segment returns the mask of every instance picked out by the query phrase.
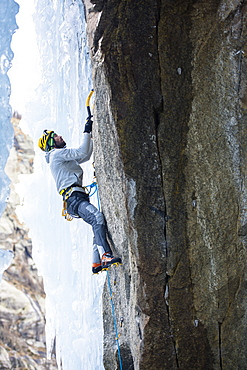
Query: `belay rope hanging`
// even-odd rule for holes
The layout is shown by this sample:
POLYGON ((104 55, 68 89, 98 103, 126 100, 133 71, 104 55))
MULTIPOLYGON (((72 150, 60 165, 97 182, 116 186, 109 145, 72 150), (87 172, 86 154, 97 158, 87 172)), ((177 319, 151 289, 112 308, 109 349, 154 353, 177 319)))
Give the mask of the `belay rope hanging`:
POLYGON ((113 295, 111 287, 110 278, 108 271, 106 271, 107 273, 108 286, 110 297, 111 306, 113 319, 115 332, 115 339, 117 347, 118 353, 119 364, 120 370, 122 370, 122 363, 120 347, 119 343, 119 339, 120 335, 118 334, 117 323, 115 313, 115 308, 113 299, 113 295))
MULTIPOLYGON (((119 366, 120 370, 122 370, 122 361, 120 347, 119 342, 119 338, 120 336, 118 332, 117 323, 115 312, 115 307, 113 298, 113 294, 111 286, 110 277, 108 270, 106 270, 107 276, 108 288, 110 297, 111 307, 112 314, 114 327, 115 333, 115 339, 117 347, 119 363, 119 366)), ((97 193, 96 194, 97 196, 98 208, 100 211, 100 203, 98 191, 98 186, 96 182, 96 189, 93 194, 97 193)))
MULTIPOLYGON (((119 337, 120 337, 118 332, 117 323, 115 312, 115 307, 113 299, 113 294, 111 286, 110 277, 108 270, 106 270, 107 276, 108 286, 110 298, 112 315, 113 319, 115 334, 115 339, 117 347, 118 353, 119 364, 120 370, 122 370, 122 363, 120 347, 119 342, 119 337)), ((90 196, 94 195, 96 192, 98 207, 99 212, 100 210, 100 202, 98 190, 98 183, 95 181, 90 185, 86 187, 90 187, 90 191, 91 193, 92 188, 95 188, 93 192, 90 196)), ((93 90, 91 90, 86 101, 86 105, 88 112, 89 118, 90 120, 92 116, 90 108, 90 100, 93 93, 93 90)), ((96 180, 96 177, 94 177, 95 179, 96 180)))

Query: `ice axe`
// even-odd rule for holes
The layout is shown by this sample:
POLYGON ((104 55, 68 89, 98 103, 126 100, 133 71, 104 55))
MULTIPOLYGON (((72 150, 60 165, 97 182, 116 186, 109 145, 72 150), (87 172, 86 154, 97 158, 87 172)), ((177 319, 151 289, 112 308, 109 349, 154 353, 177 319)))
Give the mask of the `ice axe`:
POLYGON ((90 104, 90 100, 94 92, 94 90, 92 89, 89 94, 86 100, 86 105, 88 114, 87 121, 92 120, 90 119, 94 116, 91 114, 90 104))

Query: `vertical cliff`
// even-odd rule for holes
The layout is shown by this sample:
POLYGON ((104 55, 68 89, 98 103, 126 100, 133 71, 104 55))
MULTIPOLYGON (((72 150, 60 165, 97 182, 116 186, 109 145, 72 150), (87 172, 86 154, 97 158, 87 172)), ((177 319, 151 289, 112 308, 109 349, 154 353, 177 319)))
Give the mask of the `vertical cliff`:
MULTIPOLYGON (((247 5, 245 0, 199 0, 137 0, 85 0, 88 25, 88 38, 92 56, 94 87, 96 92, 94 137, 96 150, 95 161, 103 213, 106 217, 110 237, 115 252, 123 257, 123 268, 110 272, 115 298, 117 320, 125 319, 119 328, 123 369, 246 369, 246 237, 247 233, 246 212, 246 119, 247 107, 246 76, 247 34, 246 26, 247 5)), ((104 312, 105 334, 105 369, 117 368, 117 359, 108 293, 106 289, 104 312)))

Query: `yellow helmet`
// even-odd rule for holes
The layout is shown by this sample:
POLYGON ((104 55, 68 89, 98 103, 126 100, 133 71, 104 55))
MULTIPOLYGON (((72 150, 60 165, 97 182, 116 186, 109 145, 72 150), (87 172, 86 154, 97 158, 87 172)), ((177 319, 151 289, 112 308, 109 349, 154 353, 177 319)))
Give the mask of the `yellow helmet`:
POLYGON ((54 136, 55 135, 54 131, 50 130, 44 130, 43 134, 41 137, 38 141, 38 145, 42 151, 48 152, 55 147, 55 143, 54 136))

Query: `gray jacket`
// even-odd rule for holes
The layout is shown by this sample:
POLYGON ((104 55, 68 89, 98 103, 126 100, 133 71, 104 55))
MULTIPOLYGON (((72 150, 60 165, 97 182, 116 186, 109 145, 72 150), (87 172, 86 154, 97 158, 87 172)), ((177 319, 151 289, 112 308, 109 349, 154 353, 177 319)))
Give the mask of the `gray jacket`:
POLYGON ((58 192, 73 185, 82 186, 83 171, 79 164, 80 164, 89 160, 91 156, 93 149, 93 145, 90 133, 83 133, 83 142, 78 148, 74 149, 69 149, 65 147, 60 149, 59 148, 55 148, 46 154, 46 161, 50 164, 50 168, 55 181, 58 192))

